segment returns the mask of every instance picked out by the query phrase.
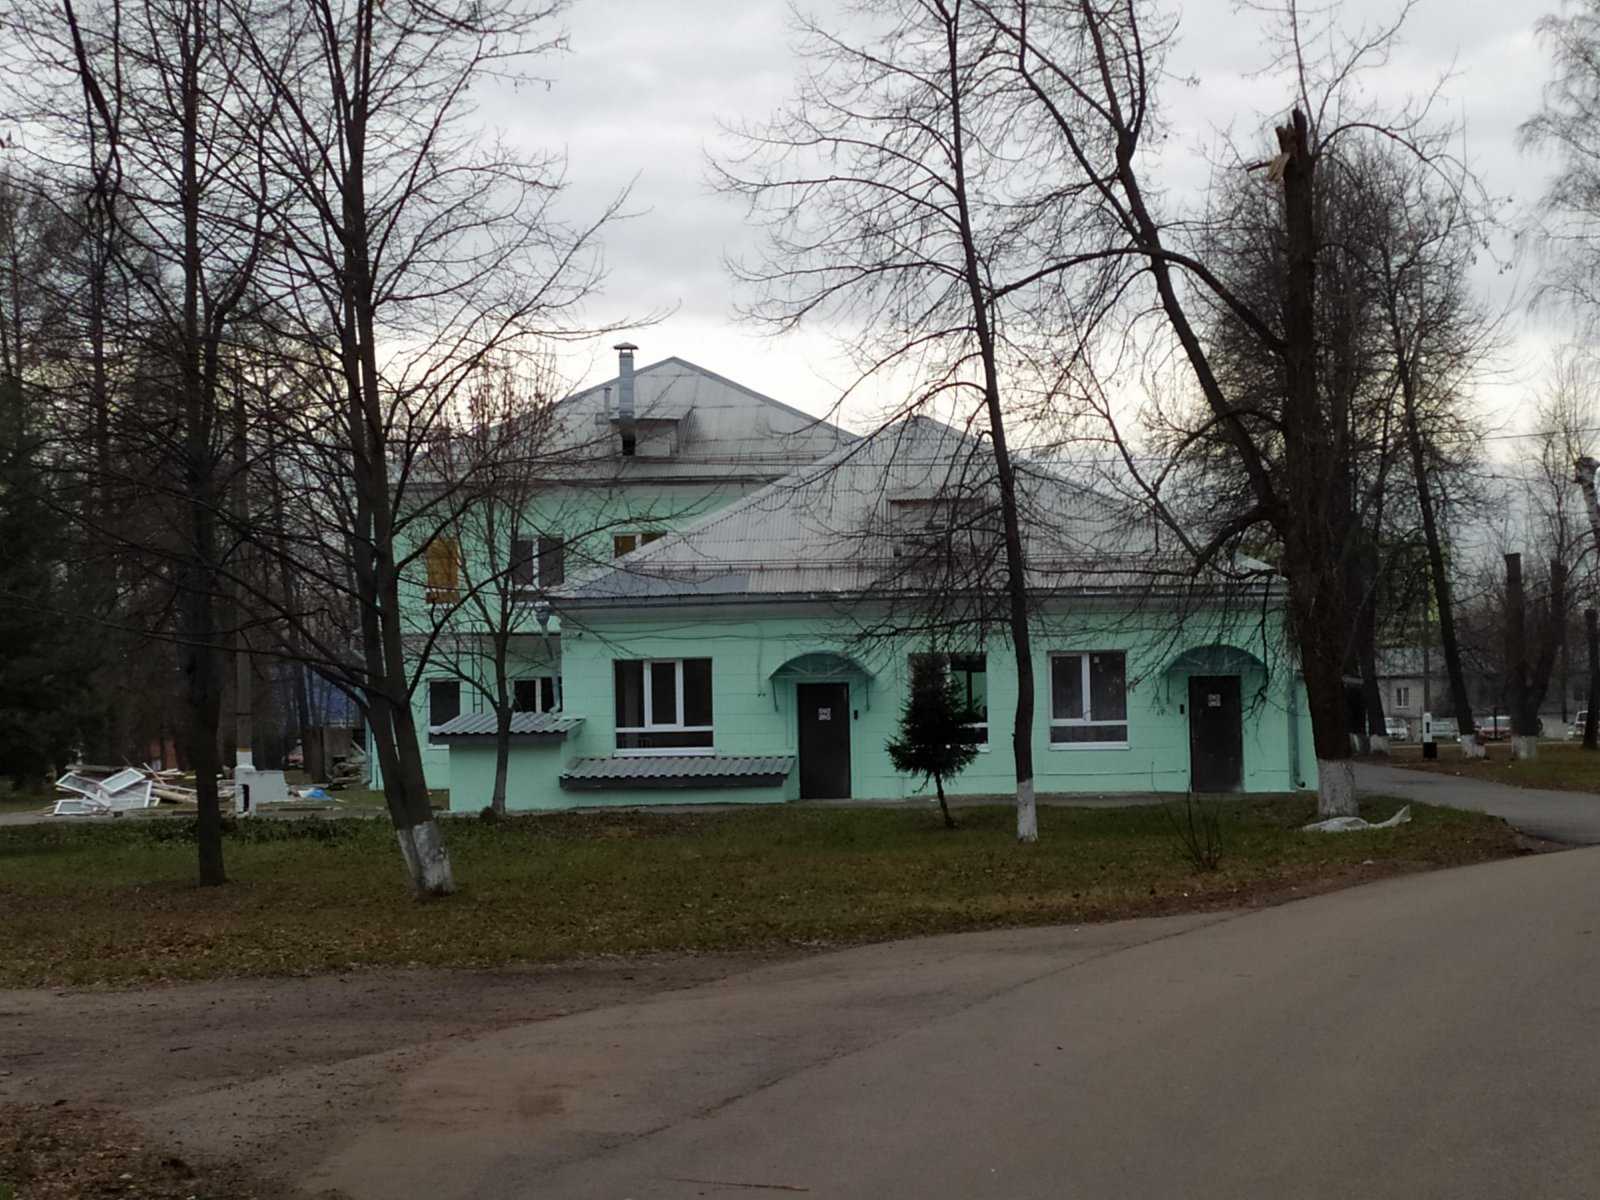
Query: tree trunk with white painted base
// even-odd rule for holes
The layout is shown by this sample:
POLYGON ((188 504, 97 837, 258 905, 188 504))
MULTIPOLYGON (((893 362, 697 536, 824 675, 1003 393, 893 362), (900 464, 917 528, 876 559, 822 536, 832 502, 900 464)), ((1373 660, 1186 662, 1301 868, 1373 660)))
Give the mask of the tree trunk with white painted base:
POLYGON ((1486 759, 1486 748, 1471 734, 1462 734, 1458 739, 1463 759, 1486 759))
POLYGON ((1530 761, 1538 758, 1538 740, 1537 736, 1518 734, 1511 739, 1512 760, 1525 760, 1530 761))
POLYGON ((1390 754, 1391 747, 1388 735, 1370 734, 1369 739, 1369 754, 1385 756, 1390 754))
POLYGON ((1038 840, 1036 805, 1033 779, 1019 781, 1016 797, 1016 834, 1019 842, 1032 843, 1038 840))
POLYGON ((1358 816, 1359 811, 1354 782, 1353 763, 1347 759, 1319 759, 1317 760, 1318 772, 1318 814, 1320 818, 1336 816, 1358 816))

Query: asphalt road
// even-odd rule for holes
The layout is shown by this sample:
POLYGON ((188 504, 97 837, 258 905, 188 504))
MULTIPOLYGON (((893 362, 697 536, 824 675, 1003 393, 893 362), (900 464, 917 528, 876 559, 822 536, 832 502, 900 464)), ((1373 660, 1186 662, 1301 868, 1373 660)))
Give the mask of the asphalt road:
POLYGON ((1489 813, 1500 817, 1527 834, 1570 845, 1600 845, 1600 795, 1583 792, 1529 789, 1367 762, 1355 763, 1355 786, 1362 793, 1396 796, 1421 802, 1489 813))
POLYGON ((979 934, 869 947, 764 969, 700 987, 463 1040, 407 1075, 391 1112, 348 1135, 300 1182, 368 1197, 624 1199, 801 1195, 843 1200, 1108 1197, 1573 1198, 1600 1194, 1600 848, 1396 879, 1260 911, 1086 927, 979 934))

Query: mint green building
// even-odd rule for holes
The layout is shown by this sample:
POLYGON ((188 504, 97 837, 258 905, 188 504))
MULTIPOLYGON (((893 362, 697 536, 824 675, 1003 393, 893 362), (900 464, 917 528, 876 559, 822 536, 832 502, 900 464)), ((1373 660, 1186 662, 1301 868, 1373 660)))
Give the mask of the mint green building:
MULTIPOLYGON (((563 618, 548 596, 569 577, 610 563, 855 441, 855 435, 677 357, 634 370, 634 346, 620 347, 618 377, 564 399, 537 438, 546 473, 515 525, 498 533, 506 541, 492 557, 475 543, 475 528, 445 530, 427 547, 410 547, 419 555, 404 578, 402 593, 413 677, 412 708, 419 730, 439 727, 456 718, 493 730, 483 619, 462 597, 489 572, 485 560, 495 556, 503 567, 516 555, 516 583, 525 598, 511 642, 512 674, 517 707, 530 715, 553 713, 563 707, 563 618)), ((430 734, 424 748, 424 770, 430 788, 453 788, 452 765, 463 760, 443 738, 430 734)), ((372 786, 382 786, 372 747, 372 786)), ((413 483, 411 492, 427 499, 427 484, 413 483)))
MULTIPOLYGON (((776 803, 805 798, 911 799, 919 784, 893 771, 884 747, 895 731, 914 654, 936 653, 987 718, 972 731, 983 752, 948 789, 955 794, 1003 794, 1015 788, 1011 740, 1018 674, 1003 615, 997 506, 988 444, 928 419, 912 418, 860 439, 812 421, 785 452, 796 458, 831 438, 834 445, 763 483, 749 468, 718 482, 705 506, 609 558, 598 553, 538 595, 547 629, 528 659, 552 681, 513 722, 507 801, 512 809, 698 802, 776 803)), ((1231 577, 1190 578, 1152 525, 1044 464, 1025 463, 1020 473, 1032 622, 1035 781, 1038 792, 1286 791, 1316 787, 1310 728, 1275 577, 1260 564, 1237 563, 1231 577)), ((432 722, 433 755, 446 755, 452 809, 474 810, 489 802, 495 757, 492 716, 464 711, 432 722)), ((753 413, 771 401, 742 392, 753 413)))

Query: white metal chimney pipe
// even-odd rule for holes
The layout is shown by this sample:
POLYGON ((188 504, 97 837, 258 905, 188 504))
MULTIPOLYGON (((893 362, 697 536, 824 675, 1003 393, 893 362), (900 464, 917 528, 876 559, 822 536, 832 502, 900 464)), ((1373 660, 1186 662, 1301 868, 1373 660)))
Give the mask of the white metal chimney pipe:
POLYGON ((622 443, 623 456, 633 456, 636 444, 635 384, 634 379, 634 351, 638 348, 634 344, 626 342, 615 346, 619 356, 618 400, 616 419, 622 443))

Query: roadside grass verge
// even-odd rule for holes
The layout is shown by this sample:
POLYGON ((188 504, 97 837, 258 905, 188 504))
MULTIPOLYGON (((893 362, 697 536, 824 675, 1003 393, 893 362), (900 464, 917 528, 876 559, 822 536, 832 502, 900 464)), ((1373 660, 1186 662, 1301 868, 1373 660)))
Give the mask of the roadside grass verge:
MULTIPOLYGON (((53 805, 54 797, 48 790, 18 790, 8 781, 0 781, 0 814, 9 813, 27 813, 40 812, 48 809, 53 805)), ((0 1200, 5 1200, 4 1194, 0 1192, 0 1200)))
POLYGON ((1421 759, 1420 747, 1406 747, 1391 754, 1390 761, 1394 766, 1528 788, 1600 793, 1600 751, 1586 753, 1580 743, 1541 741, 1538 746, 1538 757, 1531 761, 1512 761, 1509 743, 1488 743, 1486 760, 1468 760, 1461 757, 1459 744, 1440 744, 1438 758, 1432 761, 1421 759))
MULTIPOLYGON (((687 812, 599 811, 449 822, 444 828, 462 891, 443 901, 414 903, 404 890, 399 856, 386 821, 260 821, 231 824, 225 845, 231 884, 214 890, 193 886, 193 824, 177 820, 0 827, 0 986, 129 985, 161 980, 336 971, 365 966, 491 966, 661 952, 789 951, 995 926, 1082 922, 1260 903, 1399 872, 1483 861, 1517 853, 1517 837, 1503 822, 1478 814, 1413 804, 1413 822, 1388 831, 1337 835, 1303 834, 1297 827, 1315 816, 1311 797, 1253 797, 1220 803, 1224 848, 1219 871, 1199 873, 1188 863, 1164 808, 1106 809, 1040 808, 1041 841, 1029 848, 1014 843, 1012 810, 1001 806, 961 810, 961 829, 947 833, 927 810, 782 807, 687 812)), ((1387 818, 1402 802, 1378 799, 1362 804, 1368 819, 1387 818)))

